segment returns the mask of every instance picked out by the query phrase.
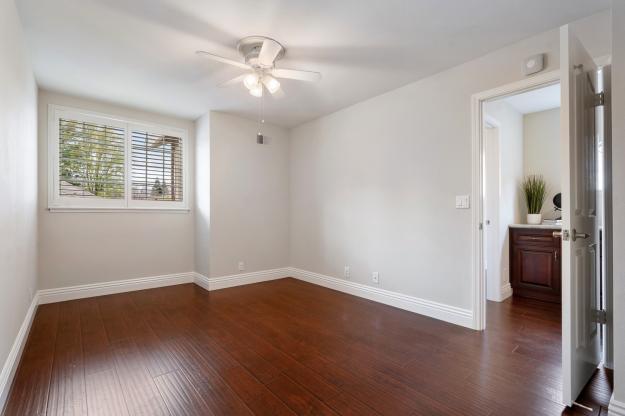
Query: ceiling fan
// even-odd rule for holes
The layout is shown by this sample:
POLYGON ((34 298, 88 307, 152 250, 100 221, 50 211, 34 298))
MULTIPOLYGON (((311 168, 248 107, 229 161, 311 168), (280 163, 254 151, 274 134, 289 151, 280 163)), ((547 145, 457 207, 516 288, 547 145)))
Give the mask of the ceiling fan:
POLYGON ((285 49, 280 43, 273 39, 261 36, 250 36, 240 40, 237 46, 238 53, 244 58, 244 62, 224 57, 204 51, 196 51, 197 54, 213 60, 247 70, 247 72, 219 85, 228 86, 242 82, 252 95, 256 97, 262 97, 265 89, 273 95, 280 91, 280 82, 276 79, 289 79, 312 82, 318 81, 322 78, 319 72, 277 68, 274 63, 285 55, 285 49))

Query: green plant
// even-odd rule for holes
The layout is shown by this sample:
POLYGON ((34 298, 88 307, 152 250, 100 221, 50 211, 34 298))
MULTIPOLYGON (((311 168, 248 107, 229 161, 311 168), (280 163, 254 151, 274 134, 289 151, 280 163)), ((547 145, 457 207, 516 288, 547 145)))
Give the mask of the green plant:
POLYGON ((528 214, 539 214, 541 210, 546 197, 546 183, 542 175, 527 175, 522 182, 522 189, 525 195, 525 199, 528 210, 528 214))

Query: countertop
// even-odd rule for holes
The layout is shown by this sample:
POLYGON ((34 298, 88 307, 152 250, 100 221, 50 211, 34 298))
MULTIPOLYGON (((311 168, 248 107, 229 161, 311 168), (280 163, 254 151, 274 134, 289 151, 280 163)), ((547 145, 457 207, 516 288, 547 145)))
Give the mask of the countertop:
POLYGON ((563 227, 561 225, 549 224, 541 224, 537 225, 525 224, 510 224, 509 227, 512 228, 521 228, 542 229, 548 229, 559 230, 563 227))

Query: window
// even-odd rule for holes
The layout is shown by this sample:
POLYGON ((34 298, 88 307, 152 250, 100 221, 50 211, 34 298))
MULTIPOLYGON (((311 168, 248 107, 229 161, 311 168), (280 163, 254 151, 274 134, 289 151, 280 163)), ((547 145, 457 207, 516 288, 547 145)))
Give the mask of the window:
POLYGON ((146 131, 132 131, 132 199, 139 200, 180 201, 183 195, 182 178, 182 157, 181 152, 182 140, 178 137, 151 134, 146 131))
POLYGON ((186 131, 147 124, 50 105, 49 118, 49 209, 182 209, 187 210, 186 189, 186 131))

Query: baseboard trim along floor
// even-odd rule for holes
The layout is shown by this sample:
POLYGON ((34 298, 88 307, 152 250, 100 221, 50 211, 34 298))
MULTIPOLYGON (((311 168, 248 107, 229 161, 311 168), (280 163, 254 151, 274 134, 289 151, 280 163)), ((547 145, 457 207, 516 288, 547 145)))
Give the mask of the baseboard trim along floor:
POLYGON ((252 272, 210 278, 198 273, 194 273, 195 278, 194 282, 200 286, 207 290, 216 290, 250 284, 273 280, 282 278, 289 277, 289 268, 277 268, 274 269, 252 272))
POLYGON ((625 403, 615 400, 614 395, 612 395, 609 405, 608 412, 608 416, 625 416, 625 403))
POLYGON ((295 268, 289 268, 290 274, 294 278, 325 287, 402 309, 465 327, 472 328, 473 323, 472 311, 399 293, 350 281, 295 268))
POLYGON ((51 289, 39 290, 33 299, 0 376, 0 410, 7 396, 25 344, 36 311, 37 305, 127 292, 188 283, 194 283, 203 288, 210 291, 290 277, 363 298, 469 328, 472 326, 472 315, 471 310, 464 309, 341 279, 291 267, 286 267, 210 278, 196 272, 180 273, 113 281, 51 289))
POLYGON ((472 312, 468 309, 464 309, 383 289, 296 268, 290 267, 279 268, 217 277, 208 277, 196 272, 191 272, 163 275, 74 286, 52 289, 44 289, 37 292, 38 303, 43 304, 105 295, 187 283, 195 283, 207 290, 215 290, 273 280, 287 277, 291 277, 374 301, 470 328, 472 324, 472 312))
POLYGON ((98 296, 140 290, 194 282, 195 273, 191 272, 180 273, 112 281, 51 289, 44 289, 38 291, 39 304, 44 304, 98 296))
POLYGON ((2 413, 15 375, 26 343, 39 301, 36 293, 28 309, 25 317, 14 342, 0 374, 0 415, 2 413))

